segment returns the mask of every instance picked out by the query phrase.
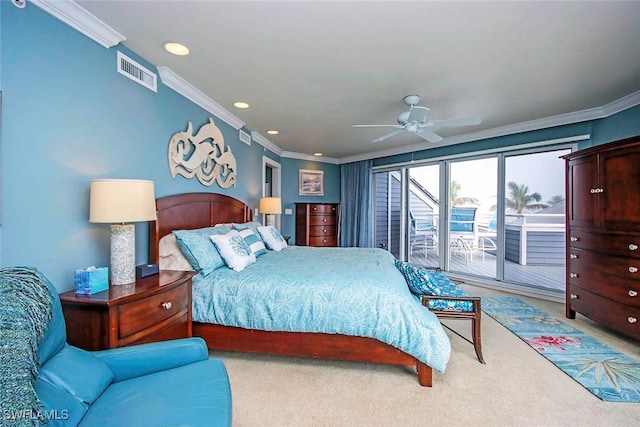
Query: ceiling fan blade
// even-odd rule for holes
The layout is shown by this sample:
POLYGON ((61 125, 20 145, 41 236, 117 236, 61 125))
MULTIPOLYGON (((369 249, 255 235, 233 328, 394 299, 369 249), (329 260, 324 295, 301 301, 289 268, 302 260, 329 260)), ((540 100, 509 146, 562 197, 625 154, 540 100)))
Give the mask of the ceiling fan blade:
POLYGON ((351 126, 355 128, 375 127, 387 127, 402 128, 403 126, 396 124, 388 124, 390 125, 382 124, 360 124, 356 125, 351 126))
POLYGON ((435 133, 428 129, 423 129, 418 131, 417 130, 416 134, 427 141, 431 143, 436 143, 442 141, 443 139, 441 136, 435 133))
POLYGON ((405 129, 400 129, 387 134, 386 134, 371 141, 373 143, 375 143, 383 141, 399 134, 405 131, 403 130, 405 129))
POLYGON ((480 117, 470 117, 472 118, 449 119, 429 121, 426 125, 433 128, 438 127, 452 127, 465 126, 478 125, 482 121, 480 117))
POLYGON ((413 122, 420 123, 425 121, 430 111, 430 109, 426 107, 418 106, 414 105, 411 106, 409 116, 407 120, 409 122, 413 122))

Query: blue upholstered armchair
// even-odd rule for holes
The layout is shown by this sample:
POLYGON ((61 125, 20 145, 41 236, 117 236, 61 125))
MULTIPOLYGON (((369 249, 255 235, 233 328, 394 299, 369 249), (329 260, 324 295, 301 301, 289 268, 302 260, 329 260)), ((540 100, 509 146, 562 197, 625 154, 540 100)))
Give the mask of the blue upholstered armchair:
MULTIPOLYGON (((2 378, 5 392, 10 385, 18 390, 29 386, 43 406, 16 408, 14 399, 17 394, 2 393, 2 408, 4 420, 14 419, 17 425, 29 425, 24 421, 37 416, 48 419, 48 425, 117 426, 230 426, 232 419, 232 404, 230 386, 225 367, 219 359, 209 359, 205 343, 200 337, 133 346, 97 352, 88 352, 67 344, 64 318, 55 288, 45 279, 52 302, 51 320, 45 329, 37 349, 40 364, 35 383, 29 383, 29 378, 2 378)), ((24 292, 17 292, 22 300, 17 307, 33 307, 24 292)), ((11 349, 2 345, 3 360, 19 358, 14 356, 11 349)), ((4 336, 11 336, 11 326, 2 325, 4 336)), ((4 284, 0 290, 3 298, 8 292, 4 284)), ((0 300, 0 308, 6 311, 7 304, 0 300)), ((16 311, 16 304, 10 310, 16 311)))

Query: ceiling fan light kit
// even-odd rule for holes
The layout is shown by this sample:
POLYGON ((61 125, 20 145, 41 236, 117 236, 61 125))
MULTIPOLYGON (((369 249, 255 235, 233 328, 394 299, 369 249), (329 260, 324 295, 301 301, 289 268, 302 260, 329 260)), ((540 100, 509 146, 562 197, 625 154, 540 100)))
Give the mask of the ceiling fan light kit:
POLYGON ((417 105, 420 101, 420 95, 407 95, 402 100, 409 106, 409 110, 400 114, 397 119, 398 124, 392 125, 353 125, 353 127, 392 127, 398 129, 375 139, 371 142, 380 142, 405 132, 409 132, 418 136, 431 143, 436 143, 444 140, 441 136, 432 131, 432 129, 442 127, 454 127, 476 125, 480 124, 481 120, 479 117, 462 119, 448 119, 432 121, 427 120, 430 110, 429 108, 417 105))

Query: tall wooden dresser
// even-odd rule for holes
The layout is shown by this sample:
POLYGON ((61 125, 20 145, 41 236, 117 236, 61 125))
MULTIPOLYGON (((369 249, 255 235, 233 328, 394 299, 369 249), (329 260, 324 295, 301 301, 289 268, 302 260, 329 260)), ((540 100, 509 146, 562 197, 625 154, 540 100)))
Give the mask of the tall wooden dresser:
POLYGON ((295 241, 297 246, 315 246, 334 247, 338 245, 338 220, 339 204, 335 203, 296 203, 296 237, 295 241))
POLYGON ((564 156, 566 163, 567 203, 566 207, 567 221, 567 267, 566 316, 573 319, 578 312, 627 336, 640 339, 640 136, 620 141, 596 146, 564 156))

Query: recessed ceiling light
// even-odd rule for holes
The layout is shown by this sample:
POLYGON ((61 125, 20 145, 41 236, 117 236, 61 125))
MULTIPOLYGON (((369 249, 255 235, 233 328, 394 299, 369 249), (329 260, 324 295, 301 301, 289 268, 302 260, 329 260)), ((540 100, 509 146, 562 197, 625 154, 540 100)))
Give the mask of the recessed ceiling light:
POLYGON ((179 43, 175 42, 167 42, 163 43, 163 48, 168 52, 175 55, 180 56, 185 56, 189 54, 190 50, 185 46, 179 43))
POLYGON ((266 130, 267 134, 274 135, 278 135, 279 133, 279 131, 277 130, 266 130))
POLYGON ((233 104, 236 108, 245 109, 249 108, 249 104, 244 102, 236 102, 233 104))
POLYGON ((317 157, 322 156, 322 153, 320 152, 315 152, 317 153, 312 154, 317 157))

